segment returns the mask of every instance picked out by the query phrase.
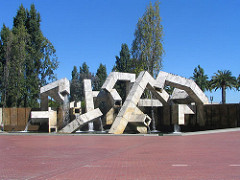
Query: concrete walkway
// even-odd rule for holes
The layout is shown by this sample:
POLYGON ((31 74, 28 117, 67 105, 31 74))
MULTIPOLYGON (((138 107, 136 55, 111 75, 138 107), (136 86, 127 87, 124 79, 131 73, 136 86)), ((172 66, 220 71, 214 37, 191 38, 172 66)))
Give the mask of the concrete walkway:
POLYGON ((108 180, 121 179, 126 180, 137 179, 141 180, 150 179, 150 180, 167 179, 240 179, 240 130, 232 132, 222 132, 210 134, 204 134, 192 136, 108 136, 63 135, 58 136, 43 134, 27 135, 21 136, 10 133, 1 133, 0 138, 0 179, 19 179, 59 179, 108 180))

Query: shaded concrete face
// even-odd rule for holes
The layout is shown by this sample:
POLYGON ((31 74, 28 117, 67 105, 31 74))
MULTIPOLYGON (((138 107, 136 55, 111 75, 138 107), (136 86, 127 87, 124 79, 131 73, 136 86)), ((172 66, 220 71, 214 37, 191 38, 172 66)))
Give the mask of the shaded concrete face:
POLYGON ((65 96, 68 96, 70 93, 70 84, 69 80, 66 79, 68 78, 64 78, 59 80, 48 84, 40 88, 40 93, 41 105, 41 109, 44 110, 48 110, 48 96, 52 97, 55 101, 61 104, 63 104, 65 99, 66 99, 65 96))
POLYGON ((182 104, 192 104, 190 103, 194 102, 190 96, 186 93, 186 91, 176 88, 174 88, 173 93, 171 99, 171 101, 175 102, 173 103, 182 104))

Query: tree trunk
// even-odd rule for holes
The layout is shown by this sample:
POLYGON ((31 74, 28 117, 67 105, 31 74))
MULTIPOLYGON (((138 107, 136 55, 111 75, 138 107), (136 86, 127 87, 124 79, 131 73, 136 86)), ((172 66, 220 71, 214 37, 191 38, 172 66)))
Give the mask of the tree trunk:
POLYGON ((222 104, 225 104, 226 102, 226 86, 223 86, 222 89, 222 104))

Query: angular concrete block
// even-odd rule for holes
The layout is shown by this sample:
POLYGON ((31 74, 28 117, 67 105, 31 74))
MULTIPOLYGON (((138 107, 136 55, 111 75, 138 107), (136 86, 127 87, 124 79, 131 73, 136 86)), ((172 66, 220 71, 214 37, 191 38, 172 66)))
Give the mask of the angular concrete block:
POLYGON ((102 116, 102 114, 99 108, 95 109, 84 114, 77 116, 75 120, 74 120, 68 124, 61 130, 58 132, 63 133, 70 133, 74 132, 79 129, 79 128, 85 124, 97 119, 98 118, 102 116))
POLYGON ((100 91, 92 91, 92 94, 94 98, 97 97, 100 91))
POLYGON ((151 122, 151 118, 146 114, 142 114, 144 113, 140 114, 132 114, 128 120, 129 123, 138 123, 136 122, 144 124, 145 126, 149 126, 151 122))
POLYGON ((137 105, 137 106, 142 107, 161 107, 164 105, 157 99, 140 99, 137 105))
POLYGON ((152 91, 153 94, 155 98, 156 98, 164 105, 168 105, 169 99, 170 97, 168 93, 163 89, 162 92, 154 91, 152 91))
POLYGON ((117 116, 108 133, 113 134, 122 134, 124 131, 128 123, 128 121, 122 117, 119 117, 117 116))
POLYGON ((161 71, 160 71, 156 79, 156 86, 163 89, 165 85, 165 82, 167 75, 168 77, 168 73, 161 71))
POLYGON ((140 86, 139 85, 134 83, 134 84, 128 95, 126 99, 126 101, 131 101, 135 104, 137 104, 139 101, 143 93, 145 88, 144 89, 140 86))
POLYGON ((194 106, 183 104, 174 104, 172 107, 173 112, 172 117, 172 123, 175 124, 181 125, 185 125, 185 114, 194 114, 193 107, 194 106))
POLYGON ((194 103, 194 101, 185 90, 180 89, 176 88, 174 88, 173 93, 171 97, 171 99, 174 103, 181 104, 191 104, 193 101, 194 103))
POLYGON ((92 111, 94 108, 93 96, 92 91, 91 80, 89 79, 84 79, 84 90, 85 100, 86 108, 86 112, 92 111))
POLYGON ((104 90, 111 91, 109 90, 113 89, 114 86, 118 80, 123 81, 127 81, 134 82, 135 80, 135 74, 128 73, 112 72, 111 72, 104 83, 102 87, 102 89, 106 89, 104 90))
POLYGON ((188 94, 196 103, 201 104, 208 104, 208 99, 206 96, 193 80, 184 78, 184 77, 179 76, 164 72, 161 71, 158 76, 157 81, 159 81, 158 85, 159 84, 162 84, 163 79, 165 78, 165 85, 169 85, 176 88, 181 89, 187 92, 188 94))
POLYGON ((75 107, 80 108, 81 108, 81 101, 77 101, 79 102, 74 102, 76 103, 75 106, 75 107))
POLYGON ((114 120, 116 117, 115 113, 115 109, 113 108, 112 108, 106 113, 105 117, 106 125, 111 125, 114 121, 114 120))
POLYGON ((68 107, 73 108, 76 106, 74 106, 75 102, 76 101, 71 101, 73 102, 70 102, 70 106, 68 107))
POLYGON ((64 101, 64 96, 70 94, 70 84, 69 80, 66 79, 68 78, 64 78, 59 80, 46 85, 40 88, 40 93, 42 96, 43 97, 49 96, 53 98, 55 100, 60 103, 63 103, 64 101))
POLYGON ((116 89, 111 89, 110 92, 110 94, 112 98, 112 104, 115 105, 121 106, 122 104, 122 99, 118 93, 116 89))

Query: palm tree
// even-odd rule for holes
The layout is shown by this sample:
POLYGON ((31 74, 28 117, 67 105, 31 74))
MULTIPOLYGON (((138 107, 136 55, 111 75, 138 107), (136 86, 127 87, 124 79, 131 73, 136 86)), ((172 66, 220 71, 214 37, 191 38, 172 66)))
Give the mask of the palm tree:
POLYGON ((202 91, 205 91, 209 89, 209 84, 208 77, 204 72, 203 67, 202 69, 200 65, 197 65, 199 66, 194 69, 193 77, 191 77, 199 87, 202 91))
POLYGON ((237 79, 236 88, 239 92, 240 90, 240 73, 237 79))
POLYGON ((212 78, 210 82, 210 86, 211 90, 214 89, 215 89, 215 92, 218 88, 222 89, 222 104, 225 104, 226 102, 226 89, 228 88, 232 89, 232 87, 235 87, 236 83, 236 78, 233 76, 232 75, 231 71, 227 70, 221 71, 219 69, 217 73, 213 73, 215 74, 212 78))

